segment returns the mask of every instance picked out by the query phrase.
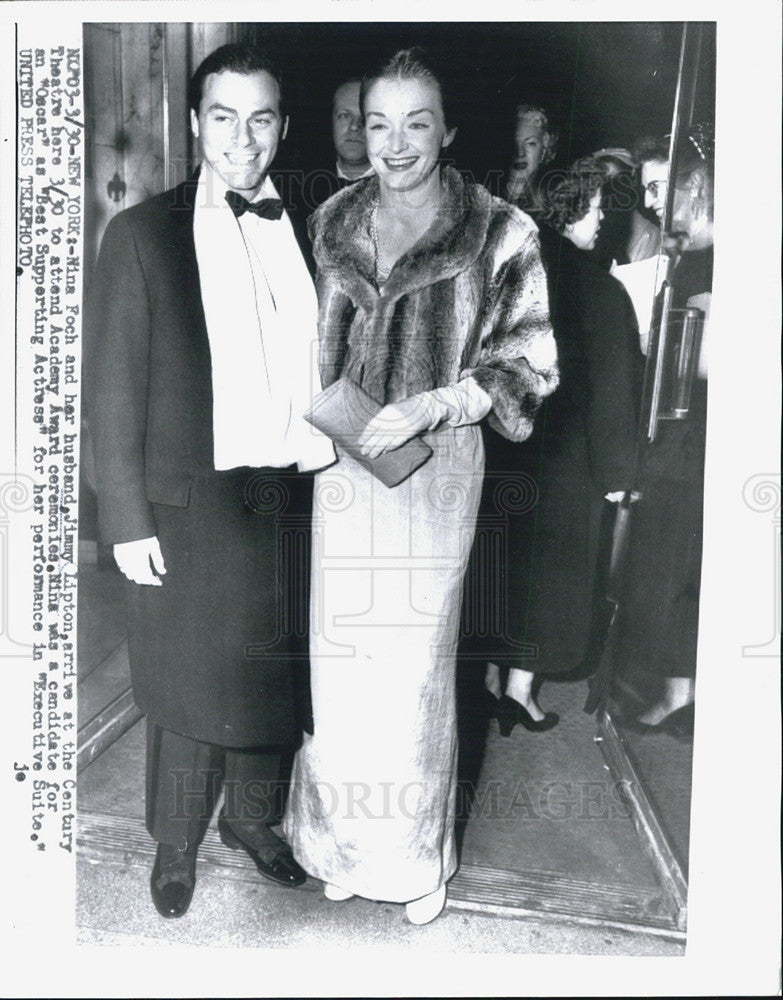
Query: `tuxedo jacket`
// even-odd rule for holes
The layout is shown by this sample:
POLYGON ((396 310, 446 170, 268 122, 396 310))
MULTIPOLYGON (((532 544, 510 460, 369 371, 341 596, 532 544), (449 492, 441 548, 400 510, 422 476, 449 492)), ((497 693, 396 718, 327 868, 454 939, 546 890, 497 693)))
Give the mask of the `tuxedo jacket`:
MULTIPOLYGON (((196 176, 174 188, 118 214, 108 225, 85 303, 84 350, 84 393, 86 416, 94 442, 100 538, 108 545, 156 535, 152 502, 186 508, 194 475, 200 469, 214 469, 211 359, 201 294, 193 231, 196 176)), ((311 262, 302 209, 285 205, 307 263, 311 262)))

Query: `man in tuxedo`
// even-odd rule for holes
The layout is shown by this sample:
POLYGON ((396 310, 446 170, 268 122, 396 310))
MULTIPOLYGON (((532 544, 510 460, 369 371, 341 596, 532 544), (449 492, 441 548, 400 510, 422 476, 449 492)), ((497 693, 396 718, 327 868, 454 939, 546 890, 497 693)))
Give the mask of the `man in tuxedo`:
POLYGON ((184 915, 194 892, 197 853, 221 786, 225 796, 217 827, 225 845, 246 851, 263 875, 283 886, 300 885, 306 877, 283 840, 271 829, 279 816, 282 765, 298 741, 303 722, 296 678, 306 641, 291 619, 301 621, 305 583, 286 571, 291 549, 308 525, 311 477, 302 474, 333 462, 333 446, 302 418, 319 386, 317 370, 317 303, 310 275, 268 172, 287 129, 280 74, 264 54, 246 45, 226 45, 207 56, 188 87, 191 127, 200 147, 201 165, 196 175, 178 187, 120 213, 107 227, 88 298, 85 319, 85 400, 94 442, 100 531, 128 582, 129 646, 134 697, 147 716, 146 825, 158 845, 150 884, 154 904, 164 918, 184 915))

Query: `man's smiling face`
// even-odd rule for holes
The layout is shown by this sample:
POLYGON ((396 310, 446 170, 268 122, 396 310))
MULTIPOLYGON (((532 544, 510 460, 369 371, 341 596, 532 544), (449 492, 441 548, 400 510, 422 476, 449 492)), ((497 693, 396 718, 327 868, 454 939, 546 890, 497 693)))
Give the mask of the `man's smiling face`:
POLYGON ((280 114, 280 95, 277 82, 271 74, 265 71, 249 74, 224 71, 205 77, 198 115, 191 111, 191 127, 200 144, 203 159, 230 188, 251 199, 258 193, 277 151, 279 141, 285 136, 287 121, 280 114))

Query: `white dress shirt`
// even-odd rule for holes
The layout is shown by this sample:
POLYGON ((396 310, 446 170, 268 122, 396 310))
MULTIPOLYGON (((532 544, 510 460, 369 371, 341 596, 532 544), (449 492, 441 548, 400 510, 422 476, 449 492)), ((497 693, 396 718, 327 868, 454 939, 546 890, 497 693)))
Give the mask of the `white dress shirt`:
MULTIPOLYGON (((262 219, 248 211, 237 219, 225 200, 226 184, 206 163, 199 176, 194 218, 194 238, 212 365, 214 455, 216 471, 246 466, 286 467, 296 463, 301 471, 323 468, 336 458, 330 441, 302 418, 321 386, 318 371, 317 300, 315 290, 286 212, 279 220, 262 219)), ((268 176, 255 200, 279 197, 268 176)))
POLYGON ((336 176, 340 179, 348 180, 353 182, 353 181, 374 175, 375 171, 374 167, 371 164, 360 176, 353 178, 349 177, 342 168, 339 159, 336 164, 336 176))

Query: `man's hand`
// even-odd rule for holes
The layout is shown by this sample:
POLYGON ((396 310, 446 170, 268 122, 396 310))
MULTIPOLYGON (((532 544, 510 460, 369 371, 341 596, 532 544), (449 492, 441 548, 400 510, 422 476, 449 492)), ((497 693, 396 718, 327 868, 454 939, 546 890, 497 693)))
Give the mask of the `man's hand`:
POLYGON ((161 586, 163 582, 160 578, 166 571, 160 546, 157 536, 153 537, 115 544, 113 550, 115 560, 122 573, 131 581, 142 585, 161 586))
POLYGON ((362 454, 373 459, 385 452, 398 448, 418 434, 430 428, 439 422, 440 415, 431 401, 427 399, 429 393, 422 393, 396 403, 385 405, 366 426, 358 441, 362 454))

